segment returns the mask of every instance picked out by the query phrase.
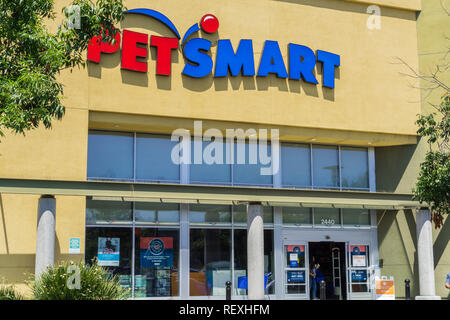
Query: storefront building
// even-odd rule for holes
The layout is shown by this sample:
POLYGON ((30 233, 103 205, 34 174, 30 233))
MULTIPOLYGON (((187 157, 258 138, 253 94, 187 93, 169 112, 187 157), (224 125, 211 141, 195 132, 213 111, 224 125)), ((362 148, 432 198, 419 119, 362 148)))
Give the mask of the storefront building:
MULTIPOLYGON (((121 24, 120 46, 110 47, 90 46, 87 68, 61 74, 65 87, 66 115, 49 130, 37 129, 24 137, 8 134, 0 143, 0 275, 24 289, 25 273, 39 273, 47 264, 67 260, 97 261, 119 277, 123 286, 131 288, 131 299, 225 299, 226 282, 230 280, 233 299, 311 299, 309 269, 318 262, 326 284, 327 299, 376 299, 375 277, 394 276, 397 297, 404 297, 403 281, 410 278, 413 296, 426 299, 447 295, 440 285, 449 266, 448 221, 441 230, 431 230, 427 208, 412 200, 411 192, 426 145, 417 139, 414 121, 423 108, 420 91, 410 86, 402 73, 408 71, 394 59, 399 57, 417 70, 424 44, 419 38, 421 1, 356 0, 286 1, 142 1, 124 1, 130 11, 121 24), (381 10, 379 17, 367 7, 372 5, 381 10)), ((56 10, 65 5, 67 1, 58 1, 56 10)))

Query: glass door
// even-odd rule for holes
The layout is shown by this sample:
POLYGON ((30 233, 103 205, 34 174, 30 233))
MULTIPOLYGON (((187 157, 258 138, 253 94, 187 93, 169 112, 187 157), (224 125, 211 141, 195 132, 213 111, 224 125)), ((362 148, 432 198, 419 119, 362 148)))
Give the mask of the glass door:
POLYGON ((352 299, 372 300, 372 289, 371 282, 369 245, 362 243, 357 243, 347 242, 346 246, 347 266, 347 296, 352 299))
POLYGON ((289 299, 309 299, 309 285, 308 258, 308 247, 306 242, 285 242, 283 246, 284 248, 284 287, 285 297, 289 299))

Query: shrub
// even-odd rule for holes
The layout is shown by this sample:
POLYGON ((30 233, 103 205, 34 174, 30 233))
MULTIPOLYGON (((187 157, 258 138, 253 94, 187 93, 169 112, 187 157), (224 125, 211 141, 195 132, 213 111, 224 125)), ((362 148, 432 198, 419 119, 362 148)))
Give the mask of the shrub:
POLYGON ((130 296, 130 291, 121 287, 116 276, 111 276, 104 267, 100 267, 94 260, 91 266, 83 263, 63 262, 54 267, 50 267, 43 273, 37 281, 32 281, 30 284, 35 300, 120 300, 125 299, 130 296))
POLYGON ((23 300, 23 296, 16 292, 14 286, 10 285, 7 285, 3 283, 0 283, 0 300, 23 300))

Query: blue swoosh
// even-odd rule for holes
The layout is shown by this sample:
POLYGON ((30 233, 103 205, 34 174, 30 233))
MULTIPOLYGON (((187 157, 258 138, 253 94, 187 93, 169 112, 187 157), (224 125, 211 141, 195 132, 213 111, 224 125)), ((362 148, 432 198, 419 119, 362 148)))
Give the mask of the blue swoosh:
POLYGON ((161 22, 169 28, 177 37, 179 39, 181 38, 179 33, 177 29, 173 23, 164 15, 154 10, 142 8, 137 8, 139 9, 134 9, 123 12, 125 13, 136 14, 140 14, 148 16, 153 18, 161 22))
POLYGON ((193 25, 188 29, 188 30, 184 36, 182 42, 183 45, 184 43, 189 36, 194 33, 200 30, 200 29, 197 23, 193 25))

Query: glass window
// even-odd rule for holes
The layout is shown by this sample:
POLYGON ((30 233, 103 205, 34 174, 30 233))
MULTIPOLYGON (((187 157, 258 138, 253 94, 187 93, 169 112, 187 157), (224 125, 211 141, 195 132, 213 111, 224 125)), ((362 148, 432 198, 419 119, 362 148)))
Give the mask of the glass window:
POLYGON ((361 209, 342 209, 343 215, 343 221, 344 225, 361 226, 369 226, 370 224, 370 217, 369 210, 361 209))
MULTIPOLYGON (((260 155, 260 151, 261 145, 255 144, 250 147, 248 143, 235 142, 234 145, 234 153, 233 176, 233 184, 238 185, 251 185, 272 186, 273 183, 271 170, 269 175, 263 175, 260 173, 270 170, 271 163, 263 164, 260 155)), ((266 151, 262 152, 267 157, 271 157, 271 146, 267 145, 266 151)))
POLYGON ((340 214, 339 209, 333 208, 314 208, 314 223, 317 227, 318 225, 323 226, 340 226, 341 223, 340 218, 340 214))
POLYGON ((285 251, 285 292, 288 294, 302 294, 306 293, 306 282, 307 272, 305 268, 305 245, 295 244, 290 245, 284 245, 285 251))
POLYGON ((119 179, 126 180, 133 179, 133 164, 134 142, 133 134, 129 133, 110 132, 100 131, 90 131, 88 139, 88 149, 87 176, 90 178, 100 178, 119 179))
POLYGON ((282 210, 283 225, 294 225, 298 226, 307 225, 312 225, 312 212, 311 208, 297 207, 283 207, 282 210))
POLYGON ((332 188, 339 188, 338 148, 331 146, 313 146, 313 187, 332 188))
POLYGON ((103 227, 88 227, 86 230, 86 244, 85 259, 87 264, 92 263, 93 259, 97 259, 99 265, 104 267, 113 275, 117 275, 122 287, 131 289, 131 274, 132 228, 121 228, 115 227, 111 228, 103 227))
POLYGON ((172 149, 178 144, 178 141, 171 141, 169 137, 156 135, 142 134, 136 134, 136 179, 139 180, 164 181, 175 182, 179 182, 180 178, 180 165, 174 164, 171 158, 172 149))
POLYGON ((351 286, 352 292, 368 292, 369 288, 369 282, 368 269, 367 269, 370 265, 369 256, 369 246, 365 245, 350 245, 351 269, 350 268, 351 275, 351 286))
MULTIPOLYGON (((248 294, 247 289, 248 280, 247 277, 247 230, 243 229, 234 230, 234 277, 236 292, 239 295, 244 295, 248 294)), ((274 292, 274 267, 274 260, 273 237, 273 230, 264 230, 264 273, 267 278, 266 287, 266 294, 273 294, 274 292)))
POLYGON ((194 155, 195 149, 193 140, 191 143, 191 154, 190 177, 190 182, 193 183, 222 184, 231 184, 231 166, 230 161, 227 161, 227 152, 230 153, 228 149, 231 146, 225 142, 202 142, 202 164, 194 164, 194 155))
POLYGON ((179 274, 178 270, 179 252, 179 230, 175 229, 145 228, 135 228, 135 298, 144 297, 179 296, 179 274))
POLYGON ((209 225, 222 224, 231 225, 231 207, 226 205, 191 205, 189 212, 189 219, 191 224, 211 224, 209 225))
POLYGON ((190 229, 190 296, 225 296, 226 292, 226 282, 231 280, 231 230, 217 229, 190 229))
POLYGON ((145 202, 135 202, 135 220, 136 224, 175 224, 179 224, 179 205, 177 204, 148 203, 145 202))
POLYGON ((105 224, 132 224, 132 202, 110 201, 96 200, 92 200, 86 199, 86 225, 105 224))
POLYGON ((366 148, 354 148, 346 147, 341 149, 341 163, 342 185, 343 188, 369 188, 368 156, 368 152, 366 148))
MULTIPOLYGON (((236 205, 238 206, 233 206, 233 221, 234 225, 238 225, 247 226, 247 205, 236 205)), ((273 224, 273 208, 264 206, 263 209, 263 221, 265 225, 269 225, 273 224)))
POLYGON ((281 149, 282 177, 282 185, 286 187, 306 187, 311 186, 311 168, 310 161, 311 163, 310 149, 309 145, 291 144, 282 144, 281 149))

